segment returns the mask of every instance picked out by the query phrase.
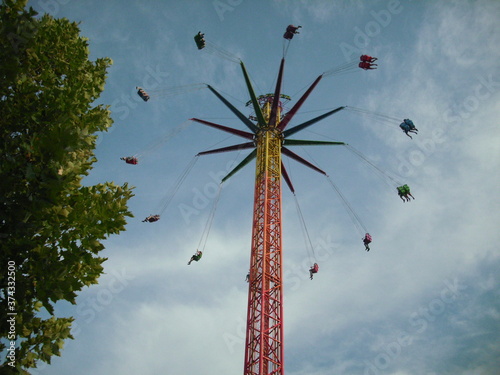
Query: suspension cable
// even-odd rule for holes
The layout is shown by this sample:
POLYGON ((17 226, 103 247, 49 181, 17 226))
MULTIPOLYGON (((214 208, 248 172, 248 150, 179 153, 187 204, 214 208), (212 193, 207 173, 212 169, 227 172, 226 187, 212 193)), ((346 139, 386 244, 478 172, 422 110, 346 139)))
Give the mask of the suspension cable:
POLYGON ((368 115, 373 117, 377 117, 383 119, 398 122, 398 123, 402 121, 400 118, 389 115, 382 113, 354 107, 348 106, 345 107, 345 108, 354 112, 356 112, 360 113, 364 115, 368 115))
POLYGON ((343 74, 355 71, 358 69, 358 60, 352 59, 354 60, 352 60, 340 65, 328 70, 323 73, 324 76, 337 75, 343 74))
MULTIPOLYGON (((396 176, 392 176, 388 171, 383 169, 375 164, 359 151, 352 146, 348 144, 343 144, 347 149, 360 158, 372 167, 374 168, 375 172, 379 172, 379 176, 385 183, 388 180, 392 181, 392 184, 389 184, 389 186, 393 187, 393 185, 398 186, 404 185, 403 184, 400 179, 399 180, 396 176)), ((311 133, 322 136, 328 139, 335 140, 329 136, 315 132, 309 130, 311 133)), ((308 152, 309 157, 311 157, 308 152)))
POLYGON ((241 61, 242 60, 235 55, 229 52, 209 41, 206 42, 207 51, 215 54, 225 59, 235 63, 240 63, 241 61))
MULTIPOLYGON (((346 210, 354 225, 357 229, 361 235, 363 235, 368 232, 365 226, 359 217, 341 191, 334 183, 330 177, 327 174, 326 177, 332 187, 337 193, 341 199, 342 202, 346 210)), ((304 150, 315 164, 318 165, 318 164, 307 151, 303 148, 304 150)))
POLYGON ((222 184, 223 183, 219 184, 219 188, 216 196, 213 202, 213 204, 209 215, 204 229, 198 245, 198 249, 196 249, 202 251, 203 253, 207 242, 209 233, 214 219, 215 214, 218 204, 222 188, 222 184))
POLYGON ((332 187, 337 193, 341 199, 342 202, 355 227, 356 227, 360 234, 362 235, 368 232, 365 226, 348 201, 338 187, 337 187, 329 176, 327 176, 327 179, 332 187))
POLYGON ((174 128, 162 137, 159 138, 150 143, 144 150, 137 153, 133 155, 135 157, 139 159, 143 157, 143 156, 152 152, 159 148, 162 145, 182 131, 188 127, 191 123, 193 122, 189 120, 182 123, 174 128))
POLYGON ((291 40, 284 39, 283 42, 283 58, 285 58, 288 52, 288 48, 289 50, 291 40))
POLYGON ((294 198, 296 206, 298 216, 300 220, 301 228, 304 237, 305 245, 309 258, 310 262, 313 258, 316 263, 317 261, 316 257, 310 236, 299 204, 297 197, 295 193, 293 193, 294 198))
POLYGON ((181 175, 174 185, 170 189, 167 193, 165 197, 162 201, 160 205, 160 209, 159 214, 161 215, 167 208, 175 195, 186 178, 194 166, 199 157, 196 154, 186 167, 181 175))
POLYGON ((155 89, 151 89, 145 88, 146 92, 154 98, 163 97, 161 98, 171 97, 190 92, 192 92, 207 88, 207 85, 204 83, 195 83, 193 84, 184 85, 178 86, 166 87, 155 89))
POLYGON ((397 186, 403 185, 402 184, 402 182, 393 177, 386 171, 376 165, 372 162, 365 156, 359 151, 350 145, 345 143, 345 147, 354 154, 356 155, 367 163, 371 166, 383 177, 385 177, 393 182, 397 186))

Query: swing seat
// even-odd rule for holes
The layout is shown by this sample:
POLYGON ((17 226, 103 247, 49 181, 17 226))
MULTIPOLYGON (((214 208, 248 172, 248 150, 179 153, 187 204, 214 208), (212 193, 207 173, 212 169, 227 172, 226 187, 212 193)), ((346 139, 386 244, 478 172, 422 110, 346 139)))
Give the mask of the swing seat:
POLYGON ((146 102, 150 99, 149 95, 142 89, 138 89, 137 93, 140 97, 140 98, 146 102))
POLYGON ((205 41, 203 35, 197 34, 194 37, 195 42, 198 49, 200 50, 204 48, 205 46, 205 41))
POLYGON ((127 164, 131 164, 135 165, 139 163, 138 162, 137 158, 127 158, 129 159, 125 159, 125 161, 127 164))
POLYGON ((410 129, 415 129, 415 126, 412 120, 408 119, 404 119, 403 121, 408 125, 410 129))

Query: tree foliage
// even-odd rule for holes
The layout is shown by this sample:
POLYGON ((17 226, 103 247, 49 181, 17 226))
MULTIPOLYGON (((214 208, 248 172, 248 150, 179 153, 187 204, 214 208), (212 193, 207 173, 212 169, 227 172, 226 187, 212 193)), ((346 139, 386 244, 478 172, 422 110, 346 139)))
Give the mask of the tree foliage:
POLYGON ((26 9, 27 0, 4 0, 0 8, 0 190, 0 309, 1 317, 0 324, 1 350, 9 349, 14 326, 16 338, 15 352, 7 351, 12 357, 2 358, 1 372, 24 373, 39 360, 50 363, 51 355, 59 355, 65 339, 72 338, 70 331, 73 318, 55 317, 54 306, 57 301, 64 300, 74 304, 77 293, 85 286, 96 284, 103 271, 102 264, 106 259, 97 255, 104 248, 102 241, 112 234, 117 234, 125 229, 126 217, 132 216, 127 207, 127 201, 132 195, 131 190, 126 184, 119 186, 108 182, 86 187, 82 182, 96 161, 94 154, 98 132, 105 131, 113 124, 108 107, 92 104, 104 89, 107 69, 113 61, 105 57, 90 62, 88 41, 80 35, 79 25, 66 19, 56 19, 48 15, 39 16, 31 9, 26 9), (13 264, 15 268, 15 281, 7 275, 13 264), (15 325, 11 326, 7 320, 15 316, 15 325))

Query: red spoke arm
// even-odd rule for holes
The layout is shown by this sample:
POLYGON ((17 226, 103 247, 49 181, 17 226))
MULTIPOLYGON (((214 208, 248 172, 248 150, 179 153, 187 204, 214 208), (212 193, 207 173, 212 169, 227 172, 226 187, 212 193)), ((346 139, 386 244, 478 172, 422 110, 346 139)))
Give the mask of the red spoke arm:
POLYGON ((240 150, 251 148, 254 148, 255 146, 254 142, 246 142, 248 143, 244 143, 226 147, 210 150, 201 152, 197 154, 197 156, 202 155, 212 154, 231 151, 240 150))
POLYGON ((236 129, 217 124, 203 120, 195 118, 191 118, 190 120, 219 129, 220 130, 245 138, 253 140, 254 136, 254 134, 236 129))
POLYGON ((297 112, 315 87, 319 82, 323 76, 324 75, 320 75, 313 83, 292 108, 284 117, 282 121, 280 123, 278 127, 280 130, 284 130, 285 128, 293 117, 297 112))
POLYGON ((282 147, 282 153, 286 155, 293 159, 310 168, 322 174, 326 175, 326 172, 325 172, 312 164, 298 155, 294 153, 286 148, 282 147))

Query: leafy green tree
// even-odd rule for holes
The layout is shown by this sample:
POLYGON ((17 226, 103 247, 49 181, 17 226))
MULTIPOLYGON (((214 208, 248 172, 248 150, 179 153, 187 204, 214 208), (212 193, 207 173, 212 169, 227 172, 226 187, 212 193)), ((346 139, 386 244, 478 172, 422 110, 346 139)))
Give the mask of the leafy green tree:
POLYGON ((104 88, 107 69, 113 61, 105 57, 89 62, 89 50, 87 40, 79 35, 80 31, 77 24, 66 19, 55 19, 49 15, 38 16, 32 8, 26 9, 28 0, 4 0, 0 6, 0 265, 0 349, 8 354, 1 360, 0 373, 28 373, 26 369, 36 367, 36 361, 50 362, 52 355, 60 355, 65 339, 72 338, 70 331, 73 318, 55 317, 54 306, 57 301, 64 300, 74 304, 77 293, 85 286, 96 284, 103 271, 102 263, 107 259, 97 255, 104 248, 102 241, 112 234, 117 234, 125 230, 126 218, 132 216, 127 207, 127 201, 133 194, 127 184, 120 186, 108 182, 86 187, 81 180, 88 174, 96 160, 94 152, 98 132, 106 131, 112 124, 108 106, 92 105, 104 88), (15 337, 15 351, 9 351, 12 337, 15 337))

